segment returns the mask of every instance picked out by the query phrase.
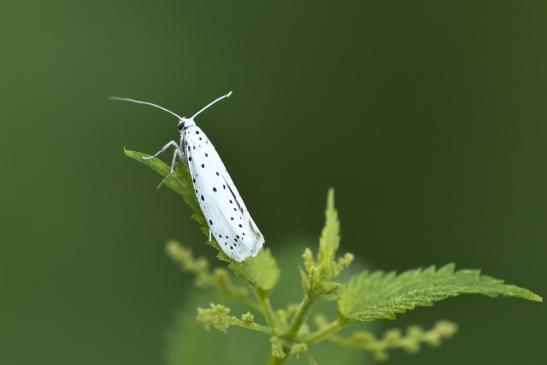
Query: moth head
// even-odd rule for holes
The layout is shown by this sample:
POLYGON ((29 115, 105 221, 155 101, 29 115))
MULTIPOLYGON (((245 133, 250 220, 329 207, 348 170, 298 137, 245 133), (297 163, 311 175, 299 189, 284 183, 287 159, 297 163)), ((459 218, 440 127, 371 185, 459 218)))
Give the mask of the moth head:
POLYGON ((189 118, 183 118, 185 117, 179 119, 178 128, 180 132, 181 132, 190 127, 196 125, 193 119, 189 118))

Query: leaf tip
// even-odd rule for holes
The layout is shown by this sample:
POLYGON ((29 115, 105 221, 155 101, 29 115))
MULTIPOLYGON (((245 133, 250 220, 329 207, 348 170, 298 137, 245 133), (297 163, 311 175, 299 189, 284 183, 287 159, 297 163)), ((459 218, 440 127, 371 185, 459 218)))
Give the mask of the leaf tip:
POLYGON ((335 190, 332 186, 328 189, 327 198, 327 208, 330 209, 334 209, 335 190))
POLYGON ((543 298, 540 296, 530 291, 527 298, 525 299, 529 299, 529 300, 542 303, 543 302, 543 298))

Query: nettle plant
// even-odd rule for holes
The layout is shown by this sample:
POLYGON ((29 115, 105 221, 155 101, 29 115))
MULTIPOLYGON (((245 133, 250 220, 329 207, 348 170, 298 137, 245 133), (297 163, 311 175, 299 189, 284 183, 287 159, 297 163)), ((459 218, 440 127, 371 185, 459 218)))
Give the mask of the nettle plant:
MULTIPOLYGON (((430 306, 438 301, 463 294, 480 294, 492 297, 511 296, 538 302, 543 302, 541 297, 526 289, 506 284, 501 280, 481 274, 480 270, 456 270, 454 263, 437 268, 416 269, 400 273, 376 271, 362 271, 343 283, 337 280, 342 271, 348 267, 355 257, 349 252, 338 258, 337 253, 340 247, 340 225, 334 203, 334 191, 330 190, 327 197, 326 220, 315 252, 309 248, 304 249, 300 278, 303 289, 303 299, 298 303, 286 303, 284 307, 274 308, 269 300, 270 294, 279 282, 280 270, 275 259, 268 248, 262 249, 257 255, 239 263, 231 260, 222 252, 214 239, 208 243, 218 251, 217 258, 227 264, 227 269, 220 267, 212 269, 206 259, 193 257, 191 250, 174 241, 167 242, 167 253, 184 271, 195 275, 195 285, 200 288, 214 287, 227 298, 238 300, 248 307, 248 311, 235 317, 228 307, 222 304, 211 304, 208 308, 197 308, 197 320, 208 329, 212 327, 224 332, 234 326, 241 327, 265 336, 271 342, 271 356, 266 364, 282 364, 290 357, 304 357, 310 365, 318 363, 308 352, 309 348, 326 341, 342 346, 358 348, 371 353, 378 360, 386 359, 388 350, 401 349, 416 353, 424 342, 435 347, 444 339, 451 337, 457 331, 457 324, 446 321, 438 321, 432 328, 425 330, 417 326, 409 327, 404 333, 399 330, 389 330, 379 337, 367 330, 359 330, 343 336, 338 333, 343 327, 356 322, 368 322, 381 319, 394 319, 397 315, 421 306, 430 306), (337 304, 337 318, 328 318, 323 314, 313 310, 314 302, 329 301, 337 304), (239 285, 234 282, 232 274, 242 279, 249 285, 239 285), (257 319, 258 313, 262 320, 257 319)), ((162 183, 180 195, 193 212, 192 217, 199 225, 203 233, 209 237, 208 227, 196 199, 188 171, 181 163, 177 163, 174 173, 169 174, 169 167, 157 158, 145 160, 150 155, 125 149, 126 155, 146 165, 164 177, 162 183)))

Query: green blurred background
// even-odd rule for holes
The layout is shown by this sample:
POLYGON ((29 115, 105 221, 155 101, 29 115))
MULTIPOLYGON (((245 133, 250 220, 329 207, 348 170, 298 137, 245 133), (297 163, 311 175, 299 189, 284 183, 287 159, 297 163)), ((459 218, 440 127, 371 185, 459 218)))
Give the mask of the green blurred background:
MULTIPOLYGON (((547 3, 543 1, 299 1, 190 1, 3 1, 0 5, 0 168, 0 364, 164 365, 168 334, 180 308, 195 300, 188 276, 180 273, 164 254, 164 241, 171 236, 212 257, 181 199, 166 189, 155 190, 159 177, 121 154, 123 146, 151 153, 177 135, 176 122, 171 116, 145 107, 107 101, 109 94, 153 100, 187 116, 215 97, 233 89, 234 97, 201 115, 198 122, 217 147, 274 253, 287 249, 282 242, 314 243, 322 224, 326 188, 336 186, 345 248, 379 268, 400 270, 454 261, 461 267, 477 268, 545 295, 547 219, 547 3)), ((421 323, 428 326, 441 317, 459 322, 460 332, 443 347, 412 355, 394 353, 390 364, 538 364, 544 359, 547 319, 544 305, 516 300, 462 297, 409 313, 388 326, 421 323)), ((207 350, 218 348, 223 337, 211 332, 207 350)), ((188 336, 181 338, 186 347, 200 336, 188 336)), ((230 351, 246 351, 244 344, 230 351)))

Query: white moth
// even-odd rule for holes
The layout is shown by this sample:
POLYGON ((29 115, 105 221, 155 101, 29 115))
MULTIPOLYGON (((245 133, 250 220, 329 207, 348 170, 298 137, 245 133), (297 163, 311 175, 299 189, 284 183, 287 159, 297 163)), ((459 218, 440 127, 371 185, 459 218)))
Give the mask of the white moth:
POLYGON ((173 140, 164 145, 156 154, 145 159, 150 159, 158 156, 170 147, 174 147, 174 151, 170 169, 170 173, 174 172, 174 167, 177 157, 188 167, 197 199, 209 227, 209 241, 213 235, 224 253, 235 261, 240 262, 251 256, 255 256, 263 246, 264 238, 251 216, 216 150, 206 135, 195 123, 194 118, 217 102, 230 96, 231 92, 211 102, 189 118, 181 117, 167 109, 149 102, 126 98, 116 97, 110 97, 113 99, 148 105, 158 108, 171 114, 178 118, 178 128, 180 132, 180 139, 178 143, 173 140))

